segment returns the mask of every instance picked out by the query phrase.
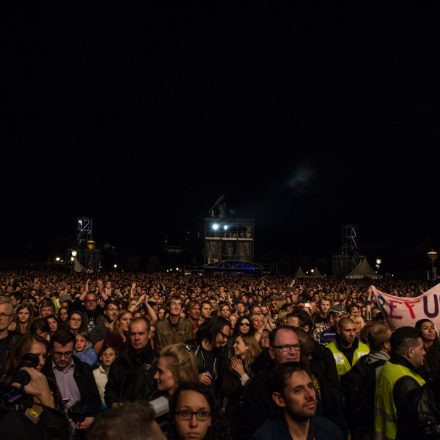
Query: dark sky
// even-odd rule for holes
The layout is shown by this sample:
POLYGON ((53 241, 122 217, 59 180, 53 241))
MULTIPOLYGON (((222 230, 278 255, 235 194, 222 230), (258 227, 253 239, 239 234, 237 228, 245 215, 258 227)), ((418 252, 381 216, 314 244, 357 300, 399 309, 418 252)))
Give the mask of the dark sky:
POLYGON ((381 255, 393 270, 399 266, 424 268, 428 248, 438 246, 440 235, 435 212, 438 204, 439 82, 437 11, 425 6, 408 9, 367 5, 348 6, 338 10, 328 3, 296 8, 282 3, 252 3, 248 8, 228 8, 221 2, 203 6, 194 3, 183 6, 99 6, 26 9, 13 4, 3 20, 7 38, 3 59, 7 80, 3 84, 6 98, 2 113, 2 162, 0 180, 2 190, 1 259, 14 258, 33 247, 36 254, 53 253, 74 241, 77 216, 93 216, 97 244, 108 242, 125 251, 154 252, 167 233, 172 241, 179 242, 186 231, 197 232, 214 201, 224 192, 236 216, 255 219, 257 258, 272 251, 326 258, 339 250, 342 224, 353 223, 358 226, 359 246, 372 259, 381 255))

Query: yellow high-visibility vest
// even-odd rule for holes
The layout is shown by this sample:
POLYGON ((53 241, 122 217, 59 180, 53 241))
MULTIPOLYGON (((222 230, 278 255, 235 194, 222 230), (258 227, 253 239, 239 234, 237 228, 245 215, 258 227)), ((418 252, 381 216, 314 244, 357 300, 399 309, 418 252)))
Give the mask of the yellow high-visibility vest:
POLYGON ((358 346, 353 355, 353 364, 351 365, 343 352, 339 350, 336 341, 333 341, 326 346, 331 350, 334 357, 336 364, 338 375, 339 377, 348 372, 357 361, 363 356, 369 354, 369 346, 359 341, 358 346))
POLYGON ((374 420, 375 436, 375 440, 393 440, 396 438, 397 426, 397 413, 393 398, 393 389, 395 384, 401 377, 410 376, 421 386, 425 384, 425 380, 420 376, 407 367, 399 364, 395 364, 391 362, 386 362, 380 372, 375 391, 375 415, 374 420))

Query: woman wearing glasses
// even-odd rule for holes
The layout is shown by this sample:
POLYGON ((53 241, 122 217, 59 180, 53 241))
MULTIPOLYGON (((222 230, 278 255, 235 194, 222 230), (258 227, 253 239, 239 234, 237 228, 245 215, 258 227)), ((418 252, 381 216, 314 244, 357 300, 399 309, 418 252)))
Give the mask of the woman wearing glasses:
POLYGON ((234 331, 234 337, 236 337, 241 335, 245 335, 250 333, 251 325, 250 319, 246 316, 241 316, 237 321, 234 331))
POLYGON ((200 385, 194 386, 183 386, 178 388, 171 402, 170 409, 170 414, 171 422, 169 440, 230 440, 230 436, 222 414, 216 405, 214 397, 207 388, 200 385))

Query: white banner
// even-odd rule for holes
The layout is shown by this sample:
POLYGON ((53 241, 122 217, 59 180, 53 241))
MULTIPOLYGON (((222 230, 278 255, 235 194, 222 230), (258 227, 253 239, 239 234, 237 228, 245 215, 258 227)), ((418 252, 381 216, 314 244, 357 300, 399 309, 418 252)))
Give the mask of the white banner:
POLYGON ((413 298, 404 297, 400 297, 384 293, 372 286, 372 290, 377 304, 387 316, 393 327, 414 326, 417 321, 421 319, 430 319, 434 324, 437 329, 440 328, 440 284, 438 284, 421 295, 413 298))

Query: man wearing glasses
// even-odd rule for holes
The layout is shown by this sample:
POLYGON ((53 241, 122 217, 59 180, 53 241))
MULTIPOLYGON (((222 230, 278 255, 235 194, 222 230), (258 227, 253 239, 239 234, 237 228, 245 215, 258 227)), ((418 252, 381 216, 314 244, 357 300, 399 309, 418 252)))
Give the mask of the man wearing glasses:
POLYGON ((1 366, 9 350, 15 343, 18 338, 18 335, 13 335, 8 329, 12 321, 14 314, 14 312, 11 300, 9 298, 1 297, 0 300, 0 366, 1 366))
POLYGON ((274 367, 288 362, 300 362, 300 345, 298 337, 294 329, 288 326, 279 326, 272 330, 269 337, 269 356, 273 361, 268 368, 255 376, 249 381, 244 398, 242 410, 242 422, 239 431, 239 438, 249 438, 265 421, 269 417, 279 412, 272 399, 272 391, 269 385, 270 381, 271 373, 274 367))
POLYGON ((52 337, 50 342, 51 352, 51 357, 45 366, 45 375, 55 381, 61 398, 63 402, 72 425, 78 431, 83 431, 89 428, 94 420, 94 415, 100 410, 101 402, 100 397, 91 367, 87 364, 72 356, 75 342, 75 336, 67 330, 59 330, 52 337))

